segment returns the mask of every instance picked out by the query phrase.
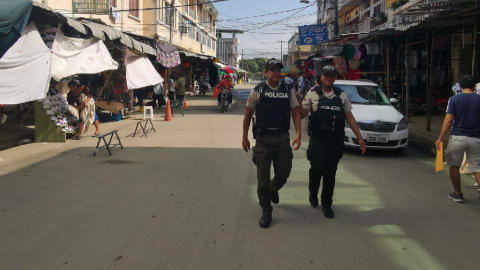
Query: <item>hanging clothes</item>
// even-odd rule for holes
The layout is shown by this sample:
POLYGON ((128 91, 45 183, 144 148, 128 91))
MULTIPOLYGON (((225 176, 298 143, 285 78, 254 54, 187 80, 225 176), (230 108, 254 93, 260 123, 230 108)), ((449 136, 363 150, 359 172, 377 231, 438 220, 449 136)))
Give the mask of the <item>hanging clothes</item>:
POLYGON ((353 59, 359 60, 359 58, 360 60, 362 56, 362 52, 360 50, 360 44, 354 44, 353 46, 355 50, 355 53, 353 59))
POLYGON ((348 61, 348 62, 350 69, 357 69, 361 64, 361 60, 352 59, 348 61))
POLYGON ((349 77, 350 75, 350 80, 357 80, 361 78, 361 71, 360 69, 356 69, 350 68, 349 77))
POLYGON ((341 53, 344 57, 345 61, 347 61, 354 58, 354 56, 356 52, 355 48, 351 45, 344 45, 341 53))
POLYGON ((0 104, 18 104, 45 98, 49 87, 52 56, 51 51, 46 47, 34 22, 32 22, 24 31, 22 35, 17 41, 4 55, 0 60, 0 104))
POLYGON ((369 55, 373 55, 380 54, 380 50, 378 46, 377 42, 373 42, 365 44, 367 50, 367 54, 369 55))
POLYGON ((155 46, 157 57, 157 62, 161 64, 163 66, 167 68, 172 68, 181 64, 181 60, 178 52, 177 47, 173 46, 165 45, 161 45, 158 43, 156 43, 155 46))
POLYGON ((340 76, 346 78, 344 79, 348 79, 348 71, 344 56, 343 55, 341 56, 333 56, 333 60, 334 66, 337 70, 340 76))

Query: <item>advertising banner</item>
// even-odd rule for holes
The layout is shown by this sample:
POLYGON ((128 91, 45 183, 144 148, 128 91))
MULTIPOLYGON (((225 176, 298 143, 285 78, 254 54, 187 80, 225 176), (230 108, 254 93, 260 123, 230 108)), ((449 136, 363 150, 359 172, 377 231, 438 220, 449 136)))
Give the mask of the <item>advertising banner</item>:
POLYGON ((327 25, 322 24, 320 25, 311 25, 299 26, 299 39, 300 45, 311 45, 320 44, 327 41, 328 39, 328 30, 327 25))

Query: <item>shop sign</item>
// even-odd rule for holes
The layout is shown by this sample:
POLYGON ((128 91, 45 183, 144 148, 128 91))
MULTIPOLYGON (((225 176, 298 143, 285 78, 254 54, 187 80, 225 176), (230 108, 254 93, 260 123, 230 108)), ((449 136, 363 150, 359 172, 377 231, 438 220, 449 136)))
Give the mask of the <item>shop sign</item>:
POLYGON ((72 12, 75 13, 97 14, 101 14, 108 15, 109 13, 109 0, 72 0, 72 12))
POLYGON ((299 26, 299 39, 300 45, 309 45, 320 44, 327 41, 328 39, 328 30, 327 25, 323 24, 319 24, 321 25, 311 25, 299 26))

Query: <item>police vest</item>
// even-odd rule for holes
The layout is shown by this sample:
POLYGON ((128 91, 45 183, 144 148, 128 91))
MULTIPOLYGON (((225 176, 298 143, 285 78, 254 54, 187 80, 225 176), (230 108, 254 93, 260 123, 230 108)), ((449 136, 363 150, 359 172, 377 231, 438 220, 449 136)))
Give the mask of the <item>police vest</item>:
POLYGON ((331 100, 323 94, 322 87, 317 86, 314 90, 319 96, 318 107, 316 111, 311 113, 310 127, 309 129, 313 137, 344 137, 345 121, 345 117, 344 106, 340 97, 342 90, 338 88, 334 87, 333 89, 335 96, 331 100))
POLYGON ((276 90, 271 89, 266 83, 261 83, 254 88, 254 91, 260 94, 259 102, 257 104, 255 108, 256 118, 256 125, 258 129, 271 128, 281 128, 290 129, 290 124, 291 112, 290 103, 291 93, 285 84, 281 84, 279 88, 276 90))

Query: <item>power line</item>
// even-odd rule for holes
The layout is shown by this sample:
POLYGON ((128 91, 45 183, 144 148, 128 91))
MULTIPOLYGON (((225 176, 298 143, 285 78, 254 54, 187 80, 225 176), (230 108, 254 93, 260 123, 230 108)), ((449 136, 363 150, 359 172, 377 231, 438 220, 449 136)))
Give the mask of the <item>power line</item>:
POLYGON ((155 10, 171 8, 175 8, 182 7, 199 5, 203 4, 212 3, 216 3, 229 1, 231 0, 212 0, 208 2, 199 2, 192 4, 181 5, 175 6, 156 7, 152 8, 143 8, 131 9, 117 10, 116 12, 132 11, 149 10, 155 10))

